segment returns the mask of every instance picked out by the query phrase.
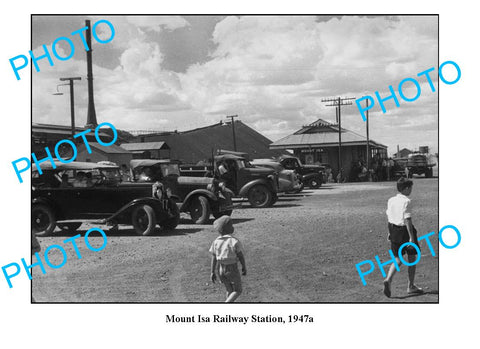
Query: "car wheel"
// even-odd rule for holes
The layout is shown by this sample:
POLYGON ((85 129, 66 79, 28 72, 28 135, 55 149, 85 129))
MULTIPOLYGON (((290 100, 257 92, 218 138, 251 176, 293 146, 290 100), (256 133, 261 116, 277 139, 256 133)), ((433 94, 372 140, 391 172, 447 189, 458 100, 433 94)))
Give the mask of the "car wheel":
POLYGON ((32 207, 32 227, 35 232, 36 236, 47 236, 51 234, 54 230, 56 226, 56 220, 55 215, 53 211, 49 206, 42 204, 34 204, 32 207))
POLYGON ((148 205, 139 205, 133 210, 132 215, 132 224, 136 233, 144 236, 152 234, 154 232, 156 221, 155 213, 152 207, 148 205))
POLYGON ((176 228, 179 223, 180 219, 180 212, 178 207, 175 202, 171 201, 170 203, 172 212, 170 213, 174 216, 165 220, 160 226, 164 229, 168 230, 172 230, 176 228))
POLYGON ((314 178, 313 178, 309 180, 308 185, 311 188, 316 188, 320 187, 321 183, 318 179, 314 178))
POLYGON ((255 185, 249 190, 248 195, 248 200, 252 207, 258 208, 262 208, 271 206, 273 201, 273 194, 266 186, 262 185, 255 185))
POLYGON ((189 205, 189 210, 191 218, 194 224, 205 224, 209 220, 210 214, 210 206, 207 198, 203 196, 197 196, 193 198, 189 205))
POLYGON ((62 231, 67 232, 74 232, 83 224, 81 223, 78 222, 74 223, 63 223, 57 224, 57 227, 61 229, 62 231))
POLYGON ((425 173, 425 177, 427 178, 431 178, 433 175, 433 170, 432 168, 428 168, 425 173))

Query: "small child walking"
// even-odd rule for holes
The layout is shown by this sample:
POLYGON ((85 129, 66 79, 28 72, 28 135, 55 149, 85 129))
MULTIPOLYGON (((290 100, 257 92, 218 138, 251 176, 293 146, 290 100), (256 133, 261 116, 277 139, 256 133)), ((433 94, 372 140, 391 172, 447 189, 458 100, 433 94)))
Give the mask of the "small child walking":
POLYGON ((224 284, 227 292, 226 302, 233 302, 239 297, 242 292, 241 276, 237 265, 239 260, 242 266, 242 275, 246 275, 246 267, 242 244, 237 238, 230 236, 235 231, 230 217, 225 215, 215 220, 213 224, 214 230, 220 234, 213 242, 209 250, 212 255, 211 264, 211 280, 214 284, 216 280, 216 270, 218 264, 218 273, 220 281, 224 284))
MULTIPOLYGON (((397 185, 398 194, 388 200, 387 209, 386 213, 388 218, 389 239, 391 243, 391 249, 395 257, 396 261, 399 267, 401 263, 398 253, 400 246, 408 241, 416 244, 420 250, 418 242, 417 232, 412 223, 411 200, 407 197, 411 194, 413 187, 413 181, 402 177, 398 180, 397 185)), ((416 265, 408 266, 408 279, 409 279, 407 291, 408 295, 417 294, 422 294, 423 290, 414 284, 416 265)), ((396 271, 395 264, 391 264, 386 278, 384 281, 384 293, 387 297, 391 297, 391 283, 396 271)), ((417 250, 412 246, 408 245, 402 249, 402 254, 408 254, 408 263, 412 263, 416 260, 417 250)))

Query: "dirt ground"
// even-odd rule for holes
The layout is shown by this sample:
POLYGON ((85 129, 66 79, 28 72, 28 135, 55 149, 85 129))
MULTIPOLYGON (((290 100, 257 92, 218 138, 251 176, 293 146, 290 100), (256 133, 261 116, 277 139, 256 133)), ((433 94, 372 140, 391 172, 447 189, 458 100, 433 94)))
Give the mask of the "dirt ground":
MULTIPOLYGON (((431 239, 436 256, 432 256, 425 241, 421 241, 422 257, 417 267, 416 283, 428 292, 420 296, 406 296, 407 272, 405 266, 395 277, 392 287, 392 298, 386 298, 382 292, 382 275, 377 265, 372 274, 366 276, 367 286, 363 286, 354 264, 378 255, 381 261, 387 261, 389 246, 385 211, 388 198, 396 194, 395 182, 371 183, 327 184, 316 190, 306 190, 299 194, 282 196, 273 208, 253 210, 246 201, 233 212, 235 234, 244 244, 248 273, 243 279, 244 292, 237 301, 247 302, 438 302, 438 178, 428 179, 414 177, 414 188, 411 197, 413 205, 413 222, 420 236, 432 231, 437 232, 431 239)), ((69 260, 59 269, 46 268, 47 273, 42 275, 38 267, 34 268, 32 294, 37 302, 223 302, 225 290, 220 283, 212 284, 209 279, 210 267, 209 246, 216 236, 211 225, 190 225, 186 215, 182 220, 175 231, 165 234, 159 228, 154 236, 142 237, 135 235, 131 226, 121 226, 117 233, 108 233, 108 244, 102 251, 96 252, 87 249, 83 237, 76 239, 82 258, 78 259, 71 243, 64 245, 62 241, 75 234, 57 232, 55 236, 39 238, 43 250, 53 244, 65 246, 69 260)), ((49 252, 49 260, 55 264, 60 264, 62 257, 58 249, 49 252)), ((102 246, 102 237, 92 234, 89 239, 92 246, 102 246)), ((78 232, 83 235, 92 225, 84 223, 78 232)))

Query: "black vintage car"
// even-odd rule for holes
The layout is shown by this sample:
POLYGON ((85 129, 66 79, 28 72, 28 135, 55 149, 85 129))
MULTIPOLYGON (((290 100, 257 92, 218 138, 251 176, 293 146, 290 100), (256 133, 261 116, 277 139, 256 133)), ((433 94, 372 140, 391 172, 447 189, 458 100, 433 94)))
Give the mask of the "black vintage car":
POLYGON ((324 178, 325 168, 324 166, 314 165, 306 165, 302 164, 298 158, 294 156, 288 155, 281 155, 278 160, 286 169, 294 170, 301 176, 302 182, 306 186, 312 188, 317 188, 321 186, 325 182, 324 178))
POLYGON ((217 180, 223 182, 228 189, 237 197, 247 198, 252 207, 259 208, 269 207, 276 203, 278 198, 277 194, 279 186, 278 174, 275 170, 268 168, 255 167, 244 157, 235 155, 230 153, 226 153, 214 157, 214 166, 197 166, 183 165, 179 168, 183 176, 212 176, 217 180))
POLYGON ((129 182, 123 182, 118 167, 110 165, 85 162, 74 162, 67 164, 55 161, 56 169, 49 163, 43 163, 41 167, 42 175, 36 166, 32 166, 32 227, 38 236, 50 235, 57 225, 60 229, 77 230, 84 220, 93 220, 98 224, 131 224, 138 235, 149 235, 154 231, 156 223, 165 229, 174 229, 179 221, 179 211, 174 201, 169 198, 165 188, 161 183, 154 183, 147 186, 129 182))
POLYGON ((208 222, 211 213, 216 219, 223 215, 231 215, 233 206, 232 201, 233 194, 224 184, 213 178, 202 177, 198 178, 181 176, 178 162, 167 159, 135 159, 130 161, 130 165, 132 173, 132 180, 139 184, 143 183, 159 182, 163 184, 172 199, 177 202, 181 212, 188 212, 194 224, 204 224, 208 222))

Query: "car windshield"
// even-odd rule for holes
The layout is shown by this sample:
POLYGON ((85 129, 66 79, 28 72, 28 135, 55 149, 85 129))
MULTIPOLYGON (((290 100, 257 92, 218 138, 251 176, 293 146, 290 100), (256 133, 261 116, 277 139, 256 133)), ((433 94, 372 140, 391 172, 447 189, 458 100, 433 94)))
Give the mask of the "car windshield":
POLYGON ((180 176, 180 172, 178 164, 162 164, 161 167, 162 173, 164 177, 171 176, 180 176))
POLYGON ((244 159, 238 159, 236 162, 239 169, 244 168, 250 168, 254 167, 250 162, 244 159))
POLYGON ((68 170, 44 171, 42 175, 37 172, 32 172, 32 185, 36 187, 63 188, 74 187, 90 187, 100 183, 109 184, 114 184, 121 181, 121 174, 117 168, 110 169, 95 169, 83 170, 79 169, 75 170, 71 169, 68 170))

